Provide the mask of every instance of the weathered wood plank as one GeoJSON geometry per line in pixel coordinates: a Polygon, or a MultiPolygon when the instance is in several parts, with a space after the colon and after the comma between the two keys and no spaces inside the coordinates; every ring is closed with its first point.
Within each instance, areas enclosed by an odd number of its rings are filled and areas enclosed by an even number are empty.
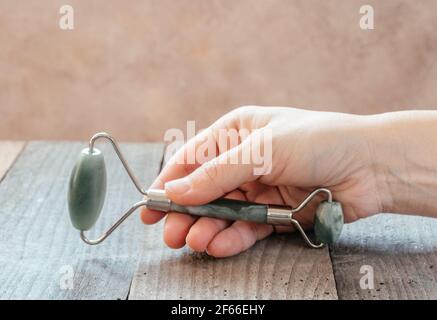
{"type": "Polygon", "coordinates": [[[390,215],[386,214],[372,217],[346,226],[341,238],[331,252],[339,299],[437,299],[437,219],[410,216],[390,215]],[[361,289],[360,280],[367,272],[360,273],[360,268],[364,265],[372,266],[374,274],[374,289],[361,289]]]}
{"type": "MultiPolygon", "coordinates": [[[[133,300],[140,299],[338,299],[331,262],[328,249],[316,250],[308,248],[298,235],[275,235],[259,242],[253,247],[240,255],[224,259],[216,259],[207,255],[193,252],[188,247],[178,250],[172,250],[165,246],[162,239],[162,233],[163,221],[151,227],[146,237],[141,259],[134,277],[128,298],[133,300]]],[[[163,166],[170,155],[166,154],[164,158],[163,166]]]]}
{"type": "Polygon", "coordinates": [[[276,235],[258,243],[251,249],[237,256],[224,259],[216,259],[203,254],[194,253],[186,248],[179,250],[171,250],[163,245],[162,236],[162,222],[149,230],[146,234],[145,244],[142,257],[134,277],[130,293],[128,299],[337,299],[337,294],[328,249],[317,250],[308,248],[297,235],[276,235]]]}
{"type": "MultiPolygon", "coordinates": [[[[70,225],[66,203],[66,197],[69,175],[79,152],[85,145],[78,143],[55,143],[33,142],[27,146],[0,186],[0,295],[1,299],[24,298],[57,298],[87,299],[92,298],[107,299],[126,298],[144,238],[145,228],[136,216],[129,219],[102,244],[95,246],[89,246],[80,241],[78,232],[70,225]],[[73,280],[73,288],[69,287],[71,276],[73,280]]],[[[108,168],[108,194],[103,213],[91,235],[95,236],[115,221],[125,209],[141,197],[135,189],[109,146],[103,146],[108,168]]],[[[130,144],[121,146],[134,171],[142,178],[141,182],[148,185],[158,173],[163,153],[163,146],[158,144],[130,144]]]]}
{"type": "Polygon", "coordinates": [[[25,143],[23,142],[4,141],[0,141],[0,181],[2,180],[5,174],[13,163],[23,148],[25,143]]]}
{"type": "MultiPolygon", "coordinates": [[[[223,259],[216,259],[205,254],[196,253],[187,248],[172,250],[165,246],[162,239],[162,233],[163,221],[153,226],[149,226],[150,230],[146,234],[145,245],[132,284],[128,299],[286,299],[337,299],[337,295],[331,262],[328,249],[316,250],[308,248],[297,234],[291,235],[275,235],[258,243],[247,251],[237,256],[223,259]]],[[[163,166],[171,155],[166,153],[163,161],[163,166]]]]}

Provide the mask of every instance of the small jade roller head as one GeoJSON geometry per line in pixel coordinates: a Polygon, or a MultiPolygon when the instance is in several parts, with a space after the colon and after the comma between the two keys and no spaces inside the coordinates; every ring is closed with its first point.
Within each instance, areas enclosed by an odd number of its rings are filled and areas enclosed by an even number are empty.
{"type": "Polygon", "coordinates": [[[83,231],[90,230],[98,219],[104,203],[106,191],[106,185],[107,181],[105,163],[103,155],[96,147],[91,152],[89,148],[85,148],[81,152],[79,157],[72,171],[69,184],[68,197],[68,205],[71,222],[76,229],[83,231]]]}
{"type": "Polygon", "coordinates": [[[331,244],[337,241],[341,234],[344,223],[344,219],[343,214],[341,203],[336,201],[323,201],[318,205],[314,220],[314,231],[316,238],[319,243],[331,244]]]}

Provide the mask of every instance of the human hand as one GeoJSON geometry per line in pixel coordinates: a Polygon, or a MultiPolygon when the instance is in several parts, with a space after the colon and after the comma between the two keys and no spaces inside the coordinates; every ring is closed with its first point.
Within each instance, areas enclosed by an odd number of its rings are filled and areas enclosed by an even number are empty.
{"type": "MultiPolygon", "coordinates": [[[[241,107],[225,115],[190,141],[173,156],[156,179],[150,188],[165,189],[168,197],[176,203],[183,205],[201,205],[223,196],[235,199],[264,203],[295,206],[313,190],[318,187],[326,187],[330,189],[335,199],[342,203],[345,222],[350,222],[382,211],[382,196],[375,177],[367,133],[370,125],[365,116],[337,113],[310,111],[292,108],[274,107],[241,107]],[[220,129],[233,130],[247,129],[251,132],[262,132],[271,129],[272,139],[272,160],[270,173],[259,175],[254,174],[254,164],[231,164],[229,159],[247,152],[254,145],[250,143],[251,136],[241,137],[238,146],[230,149],[228,144],[217,138],[217,133],[220,129]],[[186,158],[208,138],[214,143],[218,152],[217,156],[204,163],[187,164],[186,158]]],[[[180,248],[187,243],[193,250],[207,253],[216,257],[224,257],[237,254],[249,248],[258,240],[265,238],[275,230],[271,225],[242,221],[233,222],[207,217],[198,217],[172,212],[167,214],[164,230],[164,239],[167,245],[173,248],[180,248]]],[[[304,228],[312,228],[315,210],[314,201],[305,209],[294,216],[304,228]]],[[[159,221],[166,214],[144,208],[141,214],[142,222],[149,224],[159,221]]],[[[278,232],[293,231],[292,227],[276,227],[278,232]]]]}

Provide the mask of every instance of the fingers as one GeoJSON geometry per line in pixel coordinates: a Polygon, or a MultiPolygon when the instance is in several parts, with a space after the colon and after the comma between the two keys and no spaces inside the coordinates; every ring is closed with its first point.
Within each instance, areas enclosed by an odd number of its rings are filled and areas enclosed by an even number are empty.
{"type": "MultiPolygon", "coordinates": [[[[217,147],[214,137],[214,131],[219,129],[226,124],[224,118],[219,120],[210,127],[206,129],[191,139],[171,157],[161,172],[152,184],[150,188],[163,189],[166,182],[172,180],[181,178],[189,174],[200,166],[199,159],[196,159],[196,149],[207,140],[208,146],[207,150],[215,150],[216,152],[204,155],[205,159],[210,160],[217,154],[217,147]]],[[[161,212],[143,208],[141,212],[141,220],[146,224],[154,224],[165,216],[165,214],[161,212]]]]}
{"type": "MultiPolygon", "coordinates": [[[[181,177],[187,174],[184,167],[178,166],[170,166],[165,168],[152,184],[150,188],[153,189],[164,189],[164,182],[167,181],[173,177],[181,177]]],[[[163,212],[149,209],[144,206],[141,210],[140,216],[143,223],[148,224],[153,224],[157,222],[162,219],[166,215],[163,212]]]]}
{"type": "MultiPolygon", "coordinates": [[[[172,248],[181,248],[187,243],[190,247],[192,249],[199,252],[204,252],[209,244],[216,234],[223,230],[231,224],[231,222],[225,220],[206,217],[197,218],[192,216],[178,213],[169,213],[165,223],[164,232],[164,240],[167,245],[172,248]]],[[[240,200],[245,200],[244,194],[239,191],[234,191],[227,196],[228,198],[240,200]]]]}
{"type": "MultiPolygon", "coordinates": [[[[196,139],[192,139],[182,148],[171,157],[161,172],[149,188],[154,189],[164,189],[165,182],[183,177],[192,172],[199,165],[193,164],[190,162],[186,161],[186,157],[191,151],[189,150],[193,149],[198,142],[196,139]]],[[[165,213],[159,211],[151,210],[143,207],[140,216],[143,223],[148,224],[153,224],[157,222],[162,219],[165,215],[165,213]]],[[[204,132],[203,135],[201,134],[199,139],[202,139],[202,136],[208,134],[208,132],[204,132]]]]}
{"type": "Polygon", "coordinates": [[[234,164],[239,162],[235,160],[241,159],[250,146],[250,137],[236,147],[203,164],[186,177],[171,181],[165,184],[165,190],[170,199],[175,202],[184,205],[200,205],[216,199],[246,183],[256,180],[259,177],[254,174],[254,168],[253,164],[234,164]]]}
{"type": "Polygon", "coordinates": [[[209,244],[207,248],[207,253],[215,257],[223,257],[232,256],[238,254],[254,245],[256,241],[263,239],[272,233],[273,229],[272,225],[261,224],[243,221],[236,221],[228,228],[222,231],[215,236],[209,244]]]}
{"type": "Polygon", "coordinates": [[[202,217],[191,227],[186,237],[186,242],[191,249],[198,252],[205,252],[209,244],[216,235],[221,231],[228,227],[231,223],[230,221],[219,219],[207,217],[202,217]]]}
{"type": "Polygon", "coordinates": [[[180,248],[184,246],[186,237],[191,227],[196,220],[196,217],[185,214],[179,213],[169,213],[167,216],[164,227],[163,238],[164,236],[164,242],[171,248],[175,249],[180,248]]]}
{"type": "MultiPolygon", "coordinates": [[[[259,177],[254,174],[253,164],[233,164],[242,162],[238,160],[243,158],[245,153],[252,147],[250,136],[231,149],[227,149],[227,143],[223,146],[215,140],[214,131],[222,127],[235,126],[236,116],[217,122],[192,139],[171,158],[150,188],[164,189],[171,200],[182,205],[200,205],[216,199],[246,183],[254,181],[259,177]],[[206,139],[208,148],[204,158],[206,162],[198,161],[196,150],[206,139]]],[[[177,213],[168,213],[164,228],[164,241],[170,248],[180,248],[187,243],[193,250],[206,252],[215,237],[226,231],[232,222],[219,219],[204,217],[199,219],[191,216],[177,213]]],[[[229,229],[240,234],[240,242],[235,246],[240,252],[246,249],[259,239],[263,238],[273,231],[270,226],[242,223],[244,224],[234,223],[229,229]]],[[[141,218],[144,223],[149,224],[154,223],[161,219],[165,214],[154,210],[142,209],[141,218]]],[[[223,250],[218,249],[218,257],[220,255],[223,250]]],[[[237,198],[244,198],[242,192],[237,198]]],[[[226,254],[226,249],[224,255],[229,255],[234,253],[226,254]]]]}

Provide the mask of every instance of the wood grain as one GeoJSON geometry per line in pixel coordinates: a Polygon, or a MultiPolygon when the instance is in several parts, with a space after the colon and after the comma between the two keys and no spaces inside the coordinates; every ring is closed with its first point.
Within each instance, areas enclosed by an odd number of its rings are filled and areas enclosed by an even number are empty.
{"type": "MultiPolygon", "coordinates": [[[[103,243],[97,246],[88,246],[81,241],[78,233],[72,226],[69,220],[66,204],[67,185],[70,173],[79,152],[85,145],[80,143],[55,143],[35,142],[27,145],[23,152],[0,186],[0,283],[0,298],[5,299],[21,298],[56,299],[70,298],[75,299],[126,299],[141,248],[144,244],[143,237],[146,228],[139,221],[138,216],[130,218],[103,243]],[[73,289],[61,286],[73,271],[73,289]]],[[[102,147],[106,158],[108,170],[108,194],[103,213],[95,228],[90,233],[92,237],[103,231],[133,203],[141,198],[108,145],[102,147]]],[[[159,144],[130,144],[121,146],[129,162],[143,184],[148,185],[158,173],[163,153],[163,146],[159,144]]]]}
{"type": "Polygon", "coordinates": [[[0,181],[2,180],[5,174],[13,163],[23,148],[24,146],[24,142],[1,141],[0,142],[0,181]]]}
{"type": "MultiPolygon", "coordinates": [[[[132,282],[129,298],[134,300],[139,299],[337,299],[337,293],[328,249],[316,250],[308,248],[298,235],[275,235],[259,242],[247,251],[236,256],[223,259],[218,259],[211,257],[206,254],[193,252],[187,247],[177,250],[170,249],[164,245],[162,238],[163,221],[149,228],[146,237],[141,259],[132,282]]],[[[165,152],[163,166],[168,161],[171,155],[165,152]]]]}
{"type": "Polygon", "coordinates": [[[328,249],[317,250],[309,249],[297,235],[276,235],[258,243],[247,251],[237,256],[223,259],[217,259],[210,257],[205,254],[195,253],[186,248],[178,250],[172,250],[162,245],[162,223],[153,227],[146,233],[147,238],[142,257],[132,283],[129,299],[337,299],[337,294],[328,249]]]}
{"type": "Polygon", "coordinates": [[[331,253],[339,298],[344,299],[437,299],[437,219],[409,216],[391,215],[387,214],[368,218],[346,226],[340,240],[333,249],[331,253]],[[365,273],[360,274],[360,268],[364,265],[372,266],[374,273],[374,289],[361,289],[360,282],[365,273]]]}

